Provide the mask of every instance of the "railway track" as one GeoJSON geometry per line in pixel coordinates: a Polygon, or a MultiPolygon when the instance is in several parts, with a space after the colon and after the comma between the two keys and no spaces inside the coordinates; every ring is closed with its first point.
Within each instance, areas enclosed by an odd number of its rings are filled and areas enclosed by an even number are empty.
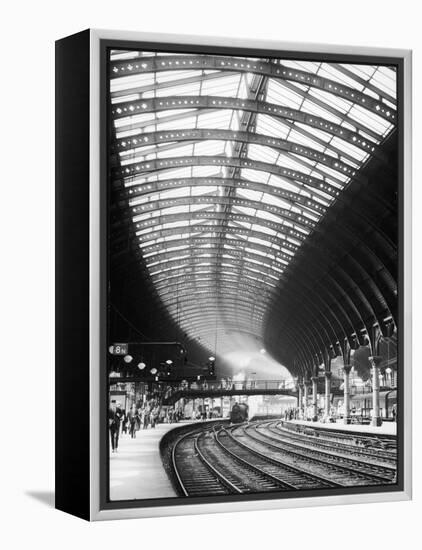
{"type": "Polygon", "coordinates": [[[388,466],[396,467],[397,461],[396,448],[389,451],[379,450],[373,450],[357,446],[354,442],[344,443],[325,437],[319,433],[318,436],[302,432],[298,432],[284,427],[279,422],[269,422],[268,429],[277,437],[285,437],[297,442],[305,443],[318,448],[325,449],[331,452],[337,452],[365,460],[370,462],[373,461],[384,464],[388,466]]]}
{"type": "Polygon", "coordinates": [[[257,438],[264,441],[267,439],[278,448],[285,450],[291,450],[301,452],[305,456],[317,458],[329,463],[341,464],[345,467],[349,467],[353,470],[358,470],[364,473],[372,474],[386,480],[393,479],[396,471],[395,465],[382,463],[377,462],[374,456],[368,457],[349,455],[343,448],[341,452],[328,450],[326,446],[319,446],[317,442],[312,442],[312,444],[299,438],[291,438],[290,434],[279,436],[271,426],[265,425],[253,426],[254,433],[260,437],[257,438]]]}
{"type": "Polygon", "coordinates": [[[348,457],[346,445],[329,450],[325,441],[319,447],[315,441],[310,442],[291,430],[279,430],[278,422],[261,422],[225,427],[219,425],[205,429],[197,429],[182,436],[173,445],[171,455],[172,465],[179,492],[185,496],[207,496],[304,490],[310,489],[333,488],[394,483],[396,468],[391,464],[375,463],[373,455],[369,457],[361,453],[358,457],[352,452],[348,457]]]}
{"type": "Polygon", "coordinates": [[[326,441],[333,445],[346,445],[346,447],[352,447],[357,450],[361,450],[370,454],[376,454],[377,457],[394,458],[397,453],[397,445],[395,439],[385,437],[359,434],[342,432],[330,429],[331,430],[316,429],[310,426],[294,424],[284,421],[279,421],[276,425],[277,429],[300,435],[317,438],[320,441],[326,441]],[[309,432],[316,434],[311,436],[309,432]],[[359,448],[359,444],[364,446],[359,448]]]}
{"type": "Polygon", "coordinates": [[[285,460],[292,461],[296,464],[301,464],[302,469],[316,473],[325,472],[332,479],[344,486],[371,485],[389,483],[394,482],[396,473],[395,467],[366,462],[345,455],[327,451],[301,444],[274,438],[265,425],[259,424],[240,428],[243,432],[236,435],[239,439],[243,437],[252,448],[262,452],[265,450],[269,455],[275,457],[282,455],[285,460]]]}
{"type": "Polygon", "coordinates": [[[198,432],[183,435],[174,445],[172,449],[172,465],[179,488],[184,496],[207,496],[222,495],[239,492],[224,476],[220,474],[212,464],[208,462],[199,450],[197,442],[198,436],[198,432]]]}

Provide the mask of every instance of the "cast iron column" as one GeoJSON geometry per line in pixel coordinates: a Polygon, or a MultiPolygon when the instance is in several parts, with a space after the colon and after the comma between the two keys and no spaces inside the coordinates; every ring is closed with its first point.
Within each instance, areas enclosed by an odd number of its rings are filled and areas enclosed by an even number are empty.
{"type": "Polygon", "coordinates": [[[312,382],[312,400],[313,412],[313,416],[312,420],[317,422],[318,418],[318,413],[317,392],[317,387],[318,377],[314,376],[311,378],[312,382]]]}
{"type": "Polygon", "coordinates": [[[379,356],[373,356],[369,358],[372,364],[372,418],[371,422],[372,426],[382,426],[382,420],[380,414],[380,401],[379,397],[380,387],[380,383],[379,378],[380,374],[380,370],[379,366],[382,358],[379,356]]]}
{"type": "Polygon", "coordinates": [[[351,365],[345,365],[344,368],[344,416],[343,420],[344,424],[350,424],[351,420],[350,415],[350,388],[349,377],[351,369],[351,365]]]}
{"type": "Polygon", "coordinates": [[[304,398],[303,396],[304,404],[304,418],[306,421],[307,417],[308,397],[308,387],[306,379],[304,382],[304,398]]]}
{"type": "Polygon", "coordinates": [[[325,408],[324,415],[326,422],[330,416],[331,404],[331,375],[332,375],[331,371],[325,371],[325,408]]]}
{"type": "Polygon", "coordinates": [[[302,388],[302,384],[300,383],[298,383],[298,407],[299,419],[301,419],[303,415],[303,405],[302,400],[303,402],[302,388]]]}

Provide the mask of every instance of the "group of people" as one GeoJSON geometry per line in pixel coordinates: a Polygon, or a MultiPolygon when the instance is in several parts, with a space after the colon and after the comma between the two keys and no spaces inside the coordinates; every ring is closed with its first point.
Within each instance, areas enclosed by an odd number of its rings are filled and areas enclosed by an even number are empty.
{"type": "Polygon", "coordinates": [[[284,420],[289,420],[298,419],[300,413],[298,408],[293,407],[289,407],[284,410],[284,420]]]}
{"type": "Polygon", "coordinates": [[[182,415],[181,411],[168,408],[160,407],[156,399],[137,407],[134,403],[128,411],[123,410],[119,402],[113,402],[109,409],[109,416],[108,418],[112,452],[117,452],[120,434],[129,434],[131,438],[136,438],[136,432],[142,429],[155,428],[157,423],[162,422],[172,423],[177,422],[181,419],[182,415]]]}
{"type": "Polygon", "coordinates": [[[132,407],[124,416],[122,428],[122,433],[129,433],[132,438],[136,438],[136,432],[142,429],[147,429],[148,427],[155,428],[160,412],[160,407],[156,404],[153,403],[149,405],[142,406],[138,408],[134,404],[132,407]]]}

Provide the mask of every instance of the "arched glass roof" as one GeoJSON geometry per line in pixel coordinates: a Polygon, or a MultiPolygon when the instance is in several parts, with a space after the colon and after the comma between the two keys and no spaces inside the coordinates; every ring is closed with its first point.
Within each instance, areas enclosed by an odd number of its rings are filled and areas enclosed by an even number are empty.
{"type": "Polygon", "coordinates": [[[139,255],[166,309],[183,331],[215,352],[217,337],[219,348],[228,348],[232,332],[249,334],[261,339],[266,312],[284,272],[301,246],[333,203],[340,200],[342,191],[353,178],[365,185],[359,169],[373,156],[384,158],[379,146],[396,125],[396,75],[393,67],[273,59],[113,50],[110,55],[111,118],[114,134],[112,157],[112,180],[120,201],[127,204],[127,222],[136,234],[139,255]]]}

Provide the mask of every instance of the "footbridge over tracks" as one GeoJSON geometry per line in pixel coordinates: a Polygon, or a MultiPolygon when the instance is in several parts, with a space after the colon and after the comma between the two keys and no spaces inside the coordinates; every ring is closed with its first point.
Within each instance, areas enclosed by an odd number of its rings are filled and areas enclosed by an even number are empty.
{"type": "Polygon", "coordinates": [[[231,396],[240,395],[244,396],[253,395],[283,395],[297,397],[297,391],[294,387],[288,386],[283,380],[249,380],[251,381],[234,382],[220,381],[212,383],[183,383],[176,387],[170,387],[165,394],[163,401],[163,405],[172,405],[182,398],[191,399],[199,398],[231,396]]]}

